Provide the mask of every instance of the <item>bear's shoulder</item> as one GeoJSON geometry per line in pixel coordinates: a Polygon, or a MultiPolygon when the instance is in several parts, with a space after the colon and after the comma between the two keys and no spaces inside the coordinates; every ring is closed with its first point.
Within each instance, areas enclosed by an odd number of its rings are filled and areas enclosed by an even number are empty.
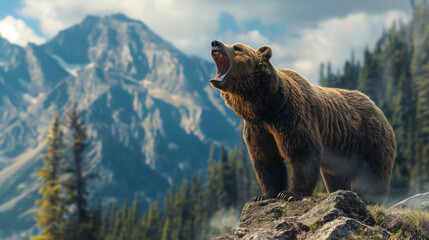
{"type": "Polygon", "coordinates": [[[290,69],[279,69],[278,72],[279,78],[283,81],[285,85],[292,89],[299,90],[299,92],[303,91],[304,92],[313,95],[315,90],[318,87],[313,85],[301,75],[295,71],[290,69]]]}
{"type": "Polygon", "coordinates": [[[301,75],[295,71],[290,69],[279,69],[278,72],[280,72],[280,78],[285,79],[291,79],[295,81],[295,82],[299,82],[309,84],[309,82],[301,75]]]}

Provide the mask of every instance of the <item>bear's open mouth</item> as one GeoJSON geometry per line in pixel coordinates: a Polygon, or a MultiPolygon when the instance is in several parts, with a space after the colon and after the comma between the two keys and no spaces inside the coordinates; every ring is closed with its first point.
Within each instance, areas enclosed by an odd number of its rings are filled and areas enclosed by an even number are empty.
{"type": "Polygon", "coordinates": [[[212,56],[216,64],[218,72],[216,76],[212,79],[211,80],[219,81],[223,81],[226,75],[229,73],[230,69],[230,62],[227,56],[219,51],[216,50],[211,52],[212,56]]]}

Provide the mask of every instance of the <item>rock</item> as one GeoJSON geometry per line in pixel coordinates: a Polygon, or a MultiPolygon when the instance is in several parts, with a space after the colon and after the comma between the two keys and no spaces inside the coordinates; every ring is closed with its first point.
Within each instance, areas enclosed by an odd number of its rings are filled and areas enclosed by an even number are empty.
{"type": "Polygon", "coordinates": [[[381,239],[377,236],[389,236],[387,231],[368,226],[367,223],[373,223],[372,217],[361,199],[353,192],[340,190],[331,194],[323,200],[319,197],[315,196],[298,201],[292,202],[281,201],[274,199],[247,203],[243,208],[240,220],[240,224],[228,233],[214,239],[217,240],[234,240],[238,239],[249,240],[263,240],[314,239],[335,239],[334,236],[343,236],[347,237],[347,232],[359,234],[363,234],[363,236],[376,236],[372,239],[381,239]]]}
{"type": "Polygon", "coordinates": [[[279,201],[276,199],[263,200],[265,201],[251,202],[247,203],[243,208],[239,226],[233,229],[228,233],[214,239],[217,240],[233,240],[237,239],[252,240],[264,239],[265,240],[281,240],[296,239],[297,233],[302,232],[301,228],[309,230],[309,228],[300,223],[296,222],[297,217],[286,217],[287,208],[287,203],[279,201]]]}
{"type": "Polygon", "coordinates": [[[314,233],[306,237],[306,239],[311,240],[325,240],[348,239],[387,239],[391,236],[387,231],[381,228],[372,227],[364,224],[354,219],[349,218],[345,217],[340,217],[324,225],[314,233]]]}
{"type": "Polygon", "coordinates": [[[349,191],[343,190],[339,190],[332,193],[324,200],[309,211],[301,216],[298,220],[313,229],[326,223],[334,220],[341,216],[342,216],[358,220],[366,223],[372,225],[374,221],[369,211],[363,201],[358,197],[356,193],[349,191]]]}
{"type": "Polygon", "coordinates": [[[287,240],[296,238],[296,232],[288,223],[283,220],[279,220],[266,224],[259,228],[249,229],[240,227],[234,228],[229,233],[216,238],[213,240],[233,240],[237,239],[250,240],[287,240]]]}
{"type": "Polygon", "coordinates": [[[376,222],[363,202],[354,192],[340,190],[328,195],[318,195],[305,198],[299,201],[290,202],[274,199],[247,203],[243,208],[239,224],[228,233],[214,239],[217,240],[283,240],[294,239],[317,240],[356,239],[429,239],[429,212],[400,207],[411,205],[423,209],[427,206],[429,193],[416,195],[393,206],[387,210],[380,206],[371,206],[372,212],[377,220],[376,222]]]}
{"type": "Polygon", "coordinates": [[[231,234],[240,238],[244,237],[249,231],[247,228],[237,227],[238,228],[234,228],[231,230],[231,234]]]}
{"type": "Polygon", "coordinates": [[[429,211],[429,192],[425,193],[423,193],[415,195],[404,200],[390,207],[388,210],[391,211],[395,209],[400,208],[409,207],[413,209],[425,211],[429,211]]]}
{"type": "Polygon", "coordinates": [[[224,234],[224,235],[211,239],[214,240],[233,240],[242,239],[242,238],[232,234],[224,234]]]}
{"type": "Polygon", "coordinates": [[[282,218],[285,214],[285,210],[284,203],[280,202],[276,199],[263,200],[265,201],[251,202],[247,203],[243,208],[242,215],[240,219],[240,223],[238,227],[232,229],[229,233],[214,239],[219,240],[230,240],[234,239],[255,240],[259,239],[270,240],[281,240],[294,239],[296,233],[294,229],[287,223],[286,219],[282,218]]]}
{"type": "Polygon", "coordinates": [[[251,228],[259,227],[262,225],[273,222],[274,220],[278,219],[283,215],[285,210],[283,204],[276,199],[271,199],[267,200],[247,203],[243,208],[241,217],[240,218],[240,227],[251,228]]]}
{"type": "Polygon", "coordinates": [[[250,234],[245,235],[242,239],[245,240],[287,240],[291,240],[296,238],[296,231],[284,220],[278,220],[280,221],[276,221],[271,224],[266,225],[262,228],[260,228],[256,231],[250,234]]]}

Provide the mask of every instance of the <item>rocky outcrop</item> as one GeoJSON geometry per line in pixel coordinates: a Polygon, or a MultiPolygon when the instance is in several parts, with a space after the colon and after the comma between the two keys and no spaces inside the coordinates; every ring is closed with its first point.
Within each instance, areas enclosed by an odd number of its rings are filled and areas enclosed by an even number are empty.
{"type": "Polygon", "coordinates": [[[335,219],[339,218],[341,216],[352,219],[356,219],[362,222],[368,223],[370,224],[374,222],[369,212],[364,203],[354,192],[346,191],[337,191],[330,195],[319,204],[314,207],[309,211],[298,218],[298,220],[306,225],[310,226],[317,225],[322,225],[335,219]]]}
{"type": "Polygon", "coordinates": [[[346,239],[354,237],[360,239],[360,238],[371,239],[387,239],[391,234],[385,230],[381,228],[373,227],[367,225],[355,219],[344,217],[340,217],[336,219],[327,223],[315,232],[309,235],[307,239],[324,239],[328,240],[341,239],[346,239]]]}
{"type": "MultiPolygon", "coordinates": [[[[293,202],[287,202],[275,199],[271,199],[257,202],[249,202],[243,208],[239,225],[233,229],[228,233],[218,237],[214,240],[234,240],[238,239],[251,240],[256,240],[260,239],[269,240],[306,239],[310,240],[333,239],[388,239],[393,236],[396,239],[403,239],[400,237],[412,237],[414,233],[418,233],[419,239],[429,239],[429,234],[425,236],[425,231],[420,231],[417,225],[409,231],[406,229],[397,229],[397,226],[409,226],[407,225],[394,225],[391,220],[395,217],[395,222],[407,222],[400,219],[408,217],[402,215],[398,215],[398,211],[390,212],[381,207],[367,207],[359,197],[351,191],[339,190],[327,196],[319,195],[302,199],[304,200],[293,202]]],[[[421,217],[424,221],[420,223],[420,228],[424,227],[425,216],[421,217]]]]}
{"type": "Polygon", "coordinates": [[[390,207],[389,210],[392,210],[397,208],[401,208],[408,207],[419,210],[429,211],[429,192],[427,193],[423,193],[415,195],[404,200],[390,207]]]}

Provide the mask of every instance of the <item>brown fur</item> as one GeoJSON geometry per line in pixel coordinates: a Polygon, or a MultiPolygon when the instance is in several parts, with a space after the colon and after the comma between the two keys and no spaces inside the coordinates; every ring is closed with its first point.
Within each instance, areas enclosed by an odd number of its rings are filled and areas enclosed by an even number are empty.
{"type": "Polygon", "coordinates": [[[379,108],[365,95],[361,92],[315,86],[311,84],[299,74],[291,70],[277,70],[269,61],[272,49],[264,45],[256,51],[242,43],[231,46],[221,44],[221,52],[227,56],[230,61],[231,70],[223,81],[211,81],[212,86],[220,90],[222,97],[226,103],[236,114],[244,119],[244,138],[265,198],[273,198],[277,196],[288,199],[292,196],[299,197],[311,195],[315,187],[320,171],[329,192],[341,189],[354,190],[365,202],[382,204],[387,194],[396,151],[396,142],[393,130],[379,108]],[[288,162],[292,176],[291,190],[287,191],[287,173],[284,163],[284,159],[288,162]]]}

